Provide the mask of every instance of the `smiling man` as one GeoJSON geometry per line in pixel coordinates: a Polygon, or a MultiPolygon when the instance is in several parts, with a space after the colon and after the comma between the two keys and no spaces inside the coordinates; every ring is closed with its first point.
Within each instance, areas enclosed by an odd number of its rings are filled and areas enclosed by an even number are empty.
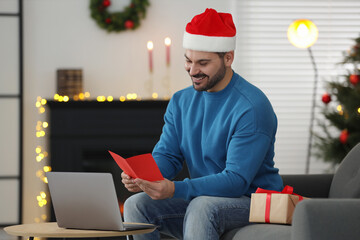
{"type": "Polygon", "coordinates": [[[189,74],[192,86],[175,93],[170,102],[164,117],[165,123],[161,137],[153,151],[153,156],[165,178],[163,181],[151,182],[140,179],[133,179],[122,172],[122,181],[127,189],[132,192],[140,192],[126,200],[124,211],[125,222],[146,222],[160,226],[152,234],[136,235],[134,239],[160,239],[161,232],[179,239],[219,239],[223,232],[249,224],[250,195],[258,188],[281,191],[283,183],[273,162],[275,137],[277,126],[277,119],[269,100],[261,91],[232,70],[236,41],[236,31],[231,15],[227,13],[219,13],[213,9],[207,9],[204,13],[195,16],[186,27],[183,43],[185,51],[185,69],[189,74]],[[184,161],[187,164],[190,176],[182,181],[171,181],[182,169],[184,161]]]}

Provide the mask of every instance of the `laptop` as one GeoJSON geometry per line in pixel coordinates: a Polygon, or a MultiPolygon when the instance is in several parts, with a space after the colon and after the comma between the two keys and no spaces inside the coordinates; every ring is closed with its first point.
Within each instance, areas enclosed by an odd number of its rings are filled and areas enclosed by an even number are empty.
{"type": "Polygon", "coordinates": [[[63,228],[103,230],[124,231],[144,229],[154,228],[157,226],[150,224],[127,224],[123,222],[121,215],[112,175],[108,173],[68,172],[46,172],[52,202],[58,226],[63,228]]]}

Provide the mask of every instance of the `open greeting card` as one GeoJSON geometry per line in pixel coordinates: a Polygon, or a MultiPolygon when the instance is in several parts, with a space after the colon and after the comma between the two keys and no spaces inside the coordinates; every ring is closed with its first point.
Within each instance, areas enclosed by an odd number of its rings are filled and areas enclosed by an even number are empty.
{"type": "Polygon", "coordinates": [[[128,175],[133,178],[138,178],[143,179],[149,181],[155,181],[164,180],[164,179],[151,153],[139,155],[132,157],[126,159],[117,154],[113,152],[109,151],[109,152],[120,168],[128,175]]]}

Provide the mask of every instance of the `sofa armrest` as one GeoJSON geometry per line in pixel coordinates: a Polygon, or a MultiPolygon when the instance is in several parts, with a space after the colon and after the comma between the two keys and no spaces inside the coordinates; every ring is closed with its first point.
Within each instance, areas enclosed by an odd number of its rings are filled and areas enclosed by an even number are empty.
{"type": "Polygon", "coordinates": [[[294,188],[294,192],[305,197],[314,198],[326,198],[329,196],[329,192],[331,184],[333,178],[333,174],[299,174],[295,175],[282,175],[282,180],[283,178],[284,185],[289,185],[294,188]]]}
{"type": "Polygon", "coordinates": [[[305,239],[310,240],[324,240],[347,239],[358,239],[360,235],[360,199],[309,199],[302,201],[297,205],[293,216],[291,238],[293,240],[301,240],[305,239]]]}

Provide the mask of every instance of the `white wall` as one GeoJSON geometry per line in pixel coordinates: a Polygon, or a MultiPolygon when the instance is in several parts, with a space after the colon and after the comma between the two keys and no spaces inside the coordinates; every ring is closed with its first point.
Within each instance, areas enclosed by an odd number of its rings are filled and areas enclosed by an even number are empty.
{"type": "Polygon", "coordinates": [[[90,17],[89,0],[25,0],[24,5],[24,59],[25,63],[24,76],[25,99],[24,104],[25,117],[24,122],[24,174],[23,201],[24,209],[23,216],[24,222],[32,222],[47,211],[38,207],[36,197],[44,187],[35,174],[39,167],[35,160],[35,149],[38,143],[35,137],[35,129],[36,123],[40,117],[43,121],[45,117],[39,115],[35,106],[37,95],[51,100],[56,91],[56,69],[61,68],[83,68],[84,90],[89,91],[92,97],[100,95],[111,95],[115,97],[135,92],[143,98],[149,97],[144,85],[149,78],[147,49],[145,44],[151,39],[154,43],[154,71],[153,75],[155,91],[161,96],[166,93],[166,89],[160,83],[166,72],[164,38],[168,36],[172,39],[170,75],[172,92],[190,85],[190,80],[183,68],[183,59],[182,38],[185,25],[194,15],[204,11],[208,6],[224,12],[229,12],[231,0],[181,0],[150,0],[146,18],[142,22],[140,28],[134,31],[115,33],[108,33],[97,26],[94,20],[90,17]]]}

